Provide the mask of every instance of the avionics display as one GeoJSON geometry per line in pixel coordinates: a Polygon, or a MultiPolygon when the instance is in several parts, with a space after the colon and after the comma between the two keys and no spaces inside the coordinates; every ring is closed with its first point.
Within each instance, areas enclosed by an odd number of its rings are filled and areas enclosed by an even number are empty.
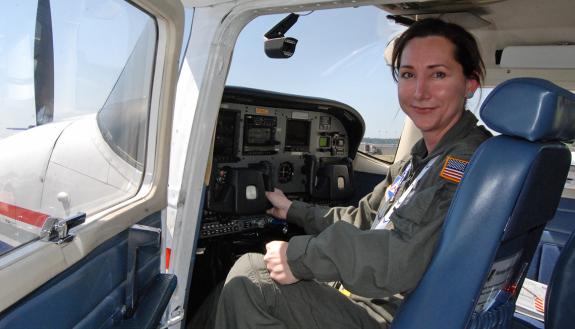
{"type": "Polygon", "coordinates": [[[286,123],[285,151],[300,152],[309,152],[310,127],[310,122],[305,120],[300,120],[288,119],[286,123]]]}
{"type": "Polygon", "coordinates": [[[278,144],[275,138],[277,123],[277,117],[273,116],[265,116],[248,114],[244,116],[243,152],[245,155],[256,155],[273,154],[277,153],[277,146],[278,144]]]}
{"type": "Polygon", "coordinates": [[[249,145],[269,145],[272,137],[272,132],[273,128],[265,127],[252,127],[246,131],[246,136],[244,142],[249,145]]]}
{"type": "Polygon", "coordinates": [[[217,161],[226,162],[233,162],[237,161],[236,155],[238,146],[237,141],[239,135],[237,132],[237,123],[239,119],[239,112],[235,111],[220,111],[217,122],[216,135],[214,145],[214,157],[217,161]]]}
{"type": "Polygon", "coordinates": [[[319,139],[319,145],[317,145],[321,148],[329,148],[331,145],[331,137],[329,136],[320,136],[319,139]]]}

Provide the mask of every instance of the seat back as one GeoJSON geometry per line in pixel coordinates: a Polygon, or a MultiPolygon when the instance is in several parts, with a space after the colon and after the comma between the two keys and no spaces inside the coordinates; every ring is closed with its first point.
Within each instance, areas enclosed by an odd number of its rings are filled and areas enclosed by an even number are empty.
{"type": "Polygon", "coordinates": [[[572,327],[575,323],[575,313],[572,306],[575,305],[575,233],[573,233],[561,252],[554,269],[547,291],[546,300],[545,323],[545,327],[551,329],[572,327]]]}
{"type": "Polygon", "coordinates": [[[417,287],[406,299],[392,323],[392,329],[421,328],[504,328],[511,322],[515,298],[546,222],[552,218],[557,207],[570,165],[570,152],[562,142],[575,139],[575,95],[549,82],[540,79],[520,78],[502,83],[490,93],[481,107],[481,117],[488,126],[502,134],[484,142],[473,156],[451,204],[433,259],[417,287]]]}

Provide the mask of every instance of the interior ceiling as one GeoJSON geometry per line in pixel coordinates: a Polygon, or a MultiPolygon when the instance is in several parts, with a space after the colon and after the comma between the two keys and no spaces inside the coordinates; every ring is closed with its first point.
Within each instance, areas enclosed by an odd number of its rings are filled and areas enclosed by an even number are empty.
{"type": "Polygon", "coordinates": [[[395,15],[401,15],[415,20],[427,17],[440,17],[445,20],[460,24],[472,31],[480,41],[487,66],[493,66],[495,61],[494,51],[512,45],[546,45],[575,44],[575,0],[570,0],[433,0],[429,1],[416,1],[381,5],[382,9],[395,15]]]}

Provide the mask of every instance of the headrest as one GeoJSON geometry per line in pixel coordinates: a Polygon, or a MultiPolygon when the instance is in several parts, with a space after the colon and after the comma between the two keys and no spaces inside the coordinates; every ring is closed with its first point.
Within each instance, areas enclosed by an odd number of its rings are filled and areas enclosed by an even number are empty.
{"type": "Polygon", "coordinates": [[[575,139],[575,94],[546,80],[534,78],[516,78],[501,83],[490,93],[481,106],[480,113],[481,119],[491,128],[501,134],[525,138],[530,141],[550,141],[554,140],[567,142],[575,139]]]}

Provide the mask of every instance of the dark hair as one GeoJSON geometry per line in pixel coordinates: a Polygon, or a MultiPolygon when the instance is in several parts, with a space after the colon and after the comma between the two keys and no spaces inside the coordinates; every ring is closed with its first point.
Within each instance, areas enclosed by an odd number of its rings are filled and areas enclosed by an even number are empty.
{"type": "Polygon", "coordinates": [[[484,77],[485,67],[476,40],[470,33],[460,26],[452,23],[448,23],[436,18],[429,18],[415,22],[395,40],[395,44],[392,54],[392,74],[395,81],[398,81],[398,74],[401,63],[401,56],[405,47],[410,40],[418,37],[439,36],[444,37],[450,41],[454,46],[454,59],[462,66],[464,75],[468,78],[477,80],[480,84],[484,77]]]}

